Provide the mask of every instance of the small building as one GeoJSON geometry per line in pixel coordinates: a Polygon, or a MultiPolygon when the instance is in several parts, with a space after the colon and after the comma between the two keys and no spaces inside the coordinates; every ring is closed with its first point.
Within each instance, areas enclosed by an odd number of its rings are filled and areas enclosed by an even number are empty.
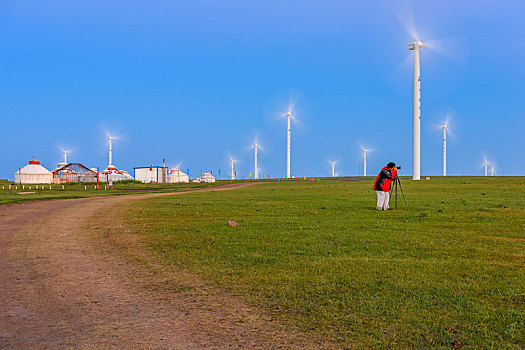
{"type": "MultiPolygon", "coordinates": [[[[53,175],[53,183],[76,182],[97,182],[97,172],[90,169],[79,163],[70,163],[63,166],[52,171],[53,175]]],[[[62,163],[57,164],[61,165],[62,163]]]]}
{"type": "Polygon", "coordinates": [[[120,181],[133,180],[133,178],[127,171],[123,170],[118,170],[115,166],[111,165],[108,166],[108,167],[99,173],[99,181],[102,182],[108,182],[109,179],[111,182],[120,181]]]}
{"type": "Polygon", "coordinates": [[[215,181],[215,177],[210,173],[203,173],[201,177],[200,178],[200,182],[210,183],[214,183],[215,181]]]}
{"type": "Polygon", "coordinates": [[[166,183],[168,175],[167,174],[167,167],[155,166],[151,165],[148,167],[137,167],[133,168],[134,170],[134,179],[145,183],[166,183]]]}
{"type": "Polygon", "coordinates": [[[174,169],[169,170],[167,181],[169,183],[188,183],[189,181],[189,176],[185,173],[177,168],[172,168],[174,169]]]}
{"type": "Polygon", "coordinates": [[[42,166],[38,160],[29,160],[29,164],[18,170],[14,175],[14,179],[15,183],[20,184],[49,184],[53,183],[53,174],[48,170],[42,166]]]}

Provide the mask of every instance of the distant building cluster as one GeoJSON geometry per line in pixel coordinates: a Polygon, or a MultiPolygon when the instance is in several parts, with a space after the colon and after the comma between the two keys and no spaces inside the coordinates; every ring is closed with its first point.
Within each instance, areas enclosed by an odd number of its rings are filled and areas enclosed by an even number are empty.
{"type": "MultiPolygon", "coordinates": [[[[67,155],[69,151],[64,150],[64,158],[63,162],[58,163],[55,169],[50,171],[41,165],[40,161],[34,159],[30,160],[28,164],[16,171],[14,175],[14,182],[17,184],[61,184],[71,182],[79,182],[83,183],[94,182],[106,182],[111,185],[115,181],[137,180],[146,183],[189,183],[189,175],[177,168],[169,170],[164,166],[159,166],[135,167],[133,177],[126,170],[120,170],[112,164],[112,142],[115,137],[109,136],[108,166],[100,172],[97,168],[89,168],[80,163],[69,163],[67,159],[67,155]]],[[[215,182],[215,177],[206,174],[193,181],[200,182],[215,182]]]]}
{"type": "MultiPolygon", "coordinates": [[[[14,182],[17,184],[61,184],[71,182],[89,183],[98,182],[111,182],[127,180],[136,180],[145,183],[186,183],[190,182],[189,175],[177,168],[168,169],[167,167],[156,166],[140,167],[134,167],[134,177],[126,171],[117,169],[114,165],[109,165],[100,172],[95,168],[89,168],[80,163],[68,163],[66,157],[64,162],[58,163],[56,168],[50,171],[43,166],[39,160],[32,159],[24,166],[18,169],[14,175],[14,182]]],[[[208,173],[204,173],[202,177],[194,180],[196,182],[215,182],[215,178],[208,173]]]]}
{"type": "Polygon", "coordinates": [[[181,170],[177,168],[173,168],[168,171],[168,168],[164,166],[154,166],[152,165],[148,167],[134,167],[134,179],[146,183],[189,183],[189,176],[181,170]]]}

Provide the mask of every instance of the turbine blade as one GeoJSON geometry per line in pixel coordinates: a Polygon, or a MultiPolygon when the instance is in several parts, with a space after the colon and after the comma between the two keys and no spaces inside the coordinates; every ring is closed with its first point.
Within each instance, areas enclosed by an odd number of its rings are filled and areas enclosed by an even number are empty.
{"type": "Polygon", "coordinates": [[[396,18],[403,27],[408,35],[409,35],[410,39],[415,41],[420,39],[420,34],[417,29],[414,12],[411,3],[409,1],[400,4],[396,2],[396,7],[392,9],[396,18]]]}
{"type": "Polygon", "coordinates": [[[424,42],[424,48],[430,50],[443,56],[460,62],[464,62],[468,60],[468,42],[467,38],[462,36],[446,38],[441,39],[429,40],[424,42]]]}
{"type": "Polygon", "coordinates": [[[299,91],[295,90],[291,90],[290,93],[289,97],[288,106],[287,112],[289,112],[293,114],[293,110],[294,110],[301,97],[301,93],[299,91]]]}
{"type": "Polygon", "coordinates": [[[385,80],[394,87],[399,87],[400,82],[410,83],[411,85],[411,80],[406,78],[408,73],[413,71],[413,62],[414,58],[413,53],[407,51],[407,52],[403,60],[391,71],[387,75],[385,80]]]}
{"type": "Polygon", "coordinates": [[[291,117],[291,122],[297,129],[301,129],[301,130],[305,128],[305,124],[298,118],[297,117],[296,115],[292,114],[291,117]]]}

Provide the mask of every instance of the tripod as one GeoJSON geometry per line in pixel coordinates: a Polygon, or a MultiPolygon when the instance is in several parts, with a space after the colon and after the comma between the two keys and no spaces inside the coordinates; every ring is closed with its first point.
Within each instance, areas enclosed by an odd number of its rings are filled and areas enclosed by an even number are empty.
{"type": "Polygon", "coordinates": [[[393,185],[391,191],[391,192],[395,193],[395,208],[397,211],[397,196],[398,190],[397,192],[398,185],[400,189],[404,200],[406,209],[408,210],[408,206],[403,191],[401,184],[400,179],[396,176],[393,181],[393,185]]]}

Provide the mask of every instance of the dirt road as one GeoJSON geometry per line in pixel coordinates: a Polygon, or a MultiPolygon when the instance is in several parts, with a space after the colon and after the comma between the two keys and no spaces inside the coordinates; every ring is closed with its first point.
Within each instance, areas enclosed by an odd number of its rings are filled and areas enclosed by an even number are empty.
{"type": "MultiPolygon", "coordinates": [[[[156,274],[109,251],[103,252],[93,242],[93,235],[88,225],[100,211],[137,199],[166,195],[185,195],[183,193],[116,196],[34,202],[0,206],[0,349],[57,348],[144,348],[167,349],[234,348],[315,348],[320,346],[281,326],[269,316],[242,301],[242,297],[230,295],[183,271],[170,271],[156,274]],[[168,272],[187,280],[189,288],[183,290],[166,285],[161,288],[168,272]]],[[[207,190],[229,190],[248,185],[215,186],[207,190]]]]}

